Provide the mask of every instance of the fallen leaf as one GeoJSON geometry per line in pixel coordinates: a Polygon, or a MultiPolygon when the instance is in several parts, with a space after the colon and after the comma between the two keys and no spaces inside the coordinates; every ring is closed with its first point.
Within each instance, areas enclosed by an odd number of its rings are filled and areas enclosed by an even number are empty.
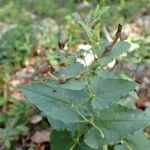
{"type": "Polygon", "coordinates": [[[36,124],[40,122],[42,119],[43,118],[39,115],[35,115],[31,117],[30,121],[32,124],[36,124]]]}
{"type": "Polygon", "coordinates": [[[35,143],[40,143],[49,142],[50,139],[49,139],[51,131],[50,129],[45,129],[47,130],[36,131],[31,137],[31,141],[35,143]]]}

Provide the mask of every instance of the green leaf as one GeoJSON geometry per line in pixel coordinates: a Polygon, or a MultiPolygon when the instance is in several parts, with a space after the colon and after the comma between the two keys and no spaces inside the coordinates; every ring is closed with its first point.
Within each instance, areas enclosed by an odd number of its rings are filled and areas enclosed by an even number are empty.
{"type": "Polygon", "coordinates": [[[134,132],[139,130],[150,124],[150,118],[149,120],[150,115],[149,113],[145,113],[138,110],[134,109],[119,105],[112,105],[111,107],[101,110],[95,110],[95,118],[94,122],[97,127],[98,128],[102,131],[105,137],[103,138],[102,138],[100,133],[99,132],[96,128],[92,128],[85,136],[85,143],[92,148],[98,149],[99,148],[107,144],[113,143],[118,141],[127,136],[134,133],[134,132]]]}
{"type": "Polygon", "coordinates": [[[122,54],[128,51],[130,47],[130,44],[128,42],[122,41],[117,43],[113,46],[113,47],[111,52],[108,53],[102,57],[101,57],[99,61],[101,65],[107,65],[107,64],[115,59],[122,54]]]}
{"type": "Polygon", "coordinates": [[[146,137],[144,134],[144,133],[142,130],[136,133],[131,136],[128,137],[124,139],[124,142],[127,147],[132,147],[132,150],[146,150],[149,146],[150,148],[150,140],[147,138],[146,137]]]}
{"type": "Polygon", "coordinates": [[[67,77],[75,77],[80,74],[81,71],[84,70],[84,66],[80,63],[78,62],[74,62],[76,63],[73,63],[66,67],[59,70],[56,74],[58,75],[62,75],[62,74],[66,76],[67,77]]]}
{"type": "Polygon", "coordinates": [[[93,30],[92,37],[92,39],[96,42],[100,40],[100,24],[97,24],[93,30]]]}
{"type": "Polygon", "coordinates": [[[59,131],[59,132],[55,130],[53,130],[51,136],[51,149],[54,150],[61,150],[61,149],[65,150],[69,150],[73,144],[74,142],[72,138],[71,139],[71,134],[69,132],[65,131],[59,131]]]}
{"type": "Polygon", "coordinates": [[[96,73],[98,77],[109,79],[109,78],[112,79],[112,78],[115,79],[120,79],[120,77],[118,77],[115,73],[114,74],[112,70],[106,69],[99,69],[101,70],[97,70],[96,73]]]}
{"type": "Polygon", "coordinates": [[[93,149],[88,146],[83,142],[79,145],[79,148],[77,149],[82,150],[95,150],[93,149]]]}
{"type": "Polygon", "coordinates": [[[82,21],[80,15],[77,13],[73,13],[72,15],[82,27],[86,32],[88,37],[89,37],[90,41],[92,41],[92,30],[88,25],[86,22],[82,21]]]}
{"type": "Polygon", "coordinates": [[[100,9],[99,5],[97,5],[97,7],[93,14],[93,22],[97,22],[102,16],[104,13],[108,11],[109,7],[109,6],[104,7],[100,9]]]}
{"type": "Polygon", "coordinates": [[[115,150],[146,150],[149,146],[150,148],[150,140],[147,138],[146,137],[143,131],[144,130],[141,130],[137,132],[130,136],[129,136],[123,140],[123,143],[125,143],[121,145],[117,145],[115,148],[115,150]]]}
{"type": "MultiPolygon", "coordinates": [[[[51,140],[51,149],[54,150],[58,150],[62,149],[63,146],[63,150],[71,150],[73,149],[70,149],[73,145],[75,141],[73,140],[70,133],[66,131],[59,131],[59,132],[55,130],[52,131],[51,140]]],[[[76,144],[76,145],[73,150],[93,150],[95,149],[93,149],[88,146],[83,142],[82,143],[76,144]]]]}
{"type": "Polygon", "coordinates": [[[94,77],[91,82],[91,86],[96,96],[93,98],[92,103],[93,108],[103,108],[108,106],[113,103],[113,102],[118,100],[121,96],[123,96],[132,90],[136,87],[136,83],[131,81],[120,79],[111,78],[112,76],[110,73],[110,78],[107,77],[109,77],[108,75],[104,77],[101,76],[101,73],[99,73],[99,75],[94,77]]]}
{"type": "Polygon", "coordinates": [[[111,43],[103,39],[102,39],[98,42],[100,43],[93,48],[94,53],[99,57],[97,58],[101,58],[101,57],[103,54],[105,50],[105,47],[111,43]]]}
{"type": "Polygon", "coordinates": [[[61,88],[71,90],[81,90],[85,88],[85,84],[86,85],[84,80],[79,80],[72,79],[68,80],[66,83],[60,84],[59,82],[52,80],[47,81],[46,85],[48,85],[50,87],[61,88]]]}
{"type": "Polygon", "coordinates": [[[25,95],[31,102],[31,103],[35,104],[38,108],[46,113],[46,115],[50,116],[54,119],[59,120],[65,123],[71,123],[77,122],[80,118],[74,108],[74,107],[80,103],[85,100],[87,95],[85,90],[78,91],[62,89],[63,88],[56,88],[50,87],[44,83],[34,83],[27,85],[22,88],[22,91],[25,95]]]}
{"type": "Polygon", "coordinates": [[[47,116],[48,120],[52,127],[52,129],[54,129],[58,131],[62,131],[66,130],[71,132],[73,134],[75,131],[75,127],[78,126],[74,123],[65,124],[65,123],[59,120],[54,119],[49,116],[47,116]]]}
{"type": "Polygon", "coordinates": [[[63,122],[59,120],[54,119],[49,116],[47,116],[47,118],[49,122],[51,125],[52,129],[56,129],[58,131],[62,131],[66,129],[66,124],[63,122]]]}

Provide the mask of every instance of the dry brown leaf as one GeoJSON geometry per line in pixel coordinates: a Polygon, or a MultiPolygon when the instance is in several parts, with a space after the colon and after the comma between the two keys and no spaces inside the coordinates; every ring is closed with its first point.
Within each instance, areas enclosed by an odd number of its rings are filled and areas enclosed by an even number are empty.
{"type": "Polygon", "coordinates": [[[43,118],[39,115],[35,115],[31,117],[30,121],[32,124],[36,124],[40,122],[42,119],[43,118]]]}
{"type": "Polygon", "coordinates": [[[47,130],[36,131],[31,137],[31,141],[35,143],[40,143],[49,142],[49,139],[51,131],[50,129],[45,129],[47,130]]]}

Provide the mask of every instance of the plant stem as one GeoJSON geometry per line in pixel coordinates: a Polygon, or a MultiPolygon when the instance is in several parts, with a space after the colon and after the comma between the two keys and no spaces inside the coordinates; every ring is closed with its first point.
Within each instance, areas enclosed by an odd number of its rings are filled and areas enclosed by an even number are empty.
{"type": "Polygon", "coordinates": [[[131,146],[124,140],[123,142],[127,148],[129,150],[133,150],[131,146]]]}
{"type": "Polygon", "coordinates": [[[108,146],[106,145],[104,145],[102,149],[103,150],[108,150],[108,146]]]}
{"type": "Polygon", "coordinates": [[[91,88],[87,79],[85,79],[89,92],[91,97],[93,97],[93,93],[91,88]]]}
{"type": "Polygon", "coordinates": [[[99,132],[100,133],[102,138],[104,138],[105,137],[101,129],[100,129],[92,122],[90,122],[99,132]]]}
{"type": "Polygon", "coordinates": [[[96,128],[94,129],[97,129],[103,139],[105,137],[102,131],[100,131],[102,130],[98,128],[94,123],[95,122],[93,122],[88,119],[83,115],[82,115],[80,111],[76,108],[77,113],[87,122],[89,123],[94,127],[96,128]]]}
{"type": "Polygon", "coordinates": [[[75,147],[77,143],[75,142],[71,147],[69,150],[73,150],[75,147]]]}
{"type": "MultiPolygon", "coordinates": [[[[73,150],[76,146],[78,142],[79,144],[80,135],[81,137],[80,131],[77,130],[77,134],[78,132],[76,139],[75,137],[75,142],[74,143],[69,150],[73,150]]],[[[78,127],[78,129],[79,129],[79,128],[78,127]]]]}

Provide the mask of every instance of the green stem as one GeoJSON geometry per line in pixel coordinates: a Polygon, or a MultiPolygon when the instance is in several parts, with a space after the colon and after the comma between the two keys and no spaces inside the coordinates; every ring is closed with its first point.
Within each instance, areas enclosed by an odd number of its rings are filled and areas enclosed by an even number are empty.
{"type": "Polygon", "coordinates": [[[93,97],[93,93],[91,88],[87,79],[85,79],[89,92],[91,97],[93,97]]]}
{"type": "Polygon", "coordinates": [[[102,149],[103,150],[108,150],[108,145],[104,145],[102,149]]]}
{"type": "Polygon", "coordinates": [[[73,150],[75,147],[77,143],[75,142],[71,147],[69,150],[73,150]]]}
{"type": "Polygon", "coordinates": [[[129,150],[133,150],[131,146],[124,140],[123,142],[127,148],[129,150]]]}
{"type": "Polygon", "coordinates": [[[77,113],[87,122],[89,123],[94,127],[96,128],[94,129],[97,129],[103,139],[105,137],[102,131],[100,130],[102,129],[100,129],[94,124],[95,123],[89,120],[83,115],[82,115],[80,111],[76,108],[77,113]]]}
{"type": "MultiPolygon", "coordinates": [[[[77,130],[77,136],[74,141],[76,141],[74,143],[69,150],[73,150],[79,142],[79,140],[81,136],[80,132],[81,131],[77,130]]],[[[78,129],[79,129],[79,128],[78,127],[78,129]]]]}
{"type": "Polygon", "coordinates": [[[98,130],[101,135],[102,139],[103,138],[105,137],[101,129],[100,129],[92,122],[90,122],[91,124],[92,125],[98,130]]]}

